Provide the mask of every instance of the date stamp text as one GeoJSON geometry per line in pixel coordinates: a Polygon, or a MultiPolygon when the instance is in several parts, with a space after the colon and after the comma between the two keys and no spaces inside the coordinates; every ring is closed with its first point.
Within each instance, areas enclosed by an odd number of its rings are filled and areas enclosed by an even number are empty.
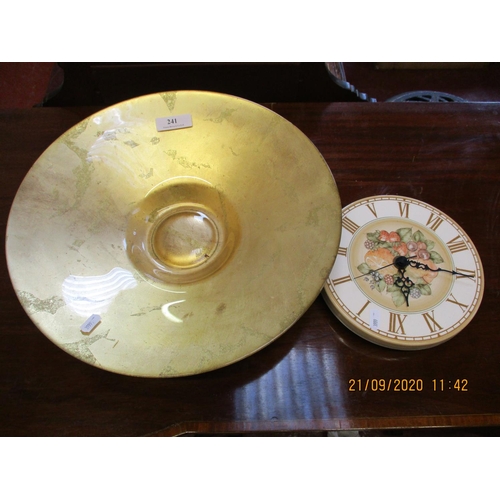
{"type": "Polygon", "coordinates": [[[425,391],[440,392],[454,391],[457,392],[467,392],[469,383],[468,379],[434,379],[426,381],[421,378],[374,378],[358,379],[352,378],[348,380],[348,392],[421,392],[425,391]]]}

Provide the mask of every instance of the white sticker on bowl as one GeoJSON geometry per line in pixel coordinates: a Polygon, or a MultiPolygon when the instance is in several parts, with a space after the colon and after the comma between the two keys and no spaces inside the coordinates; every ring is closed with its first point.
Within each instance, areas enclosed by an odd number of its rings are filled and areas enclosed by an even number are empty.
{"type": "Polygon", "coordinates": [[[97,314],[93,314],[84,322],[80,328],[81,332],[87,334],[91,332],[101,321],[101,317],[97,314]]]}
{"type": "Polygon", "coordinates": [[[177,129],[192,127],[192,116],[189,114],[185,114],[181,115],[172,116],[168,117],[156,118],[156,126],[158,132],[170,130],[177,129]]]}

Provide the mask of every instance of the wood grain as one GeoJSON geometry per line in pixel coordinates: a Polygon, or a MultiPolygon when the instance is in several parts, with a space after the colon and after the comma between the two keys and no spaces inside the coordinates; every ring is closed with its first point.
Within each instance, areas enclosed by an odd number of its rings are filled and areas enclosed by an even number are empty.
{"type": "MultiPolygon", "coordinates": [[[[322,152],[337,181],[343,205],[367,196],[387,194],[415,197],[448,213],[471,236],[482,258],[486,280],[486,290],[480,310],[470,325],[450,342],[428,350],[413,352],[393,351],[367,342],[348,331],[330,312],[321,296],[291,329],[263,350],[229,367],[201,375],[176,379],[139,379],[105,372],[76,360],[51,343],[33,325],[18,302],[8,276],[4,246],[1,251],[0,298],[2,321],[0,332],[0,434],[6,436],[124,436],[266,432],[443,427],[498,426],[500,422],[500,351],[497,347],[500,291],[499,224],[500,182],[500,104],[300,103],[267,105],[301,129],[322,152]],[[423,391],[349,391],[349,379],[422,379],[423,391]],[[467,391],[434,391],[432,379],[468,380],[467,391]]],[[[28,110],[0,112],[1,175],[0,224],[5,235],[9,210],[17,189],[34,161],[59,135],[98,108],[40,108],[28,110]]]]}

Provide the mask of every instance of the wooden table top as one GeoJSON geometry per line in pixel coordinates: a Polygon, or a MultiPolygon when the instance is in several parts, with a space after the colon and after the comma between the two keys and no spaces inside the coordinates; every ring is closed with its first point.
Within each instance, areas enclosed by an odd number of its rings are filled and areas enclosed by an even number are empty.
{"type": "MultiPolygon", "coordinates": [[[[4,244],[2,250],[0,285],[2,320],[0,327],[0,436],[114,436],[175,435],[190,432],[214,434],[226,433],[444,427],[500,426],[500,350],[498,343],[500,316],[500,186],[500,103],[435,104],[421,103],[297,103],[267,105],[301,129],[323,154],[337,182],[343,206],[364,197],[389,194],[417,198],[442,210],[464,228],[478,249],[484,267],[486,287],[482,304],[471,324],[452,340],[431,349],[413,352],[390,350],[370,343],[354,335],[333,316],[321,295],[294,326],[265,349],[231,366],[205,374],[176,379],[146,379],[123,376],[97,369],[66,354],[39,332],[23,310],[13,290],[7,271],[4,244]],[[419,391],[395,391],[357,390],[349,380],[422,379],[423,389],[419,391]],[[449,381],[465,380],[467,391],[434,389],[433,379],[449,381]]],[[[40,154],[63,132],[98,109],[92,108],[40,108],[0,112],[0,166],[1,170],[0,223],[4,236],[9,210],[19,184],[40,154]]]]}

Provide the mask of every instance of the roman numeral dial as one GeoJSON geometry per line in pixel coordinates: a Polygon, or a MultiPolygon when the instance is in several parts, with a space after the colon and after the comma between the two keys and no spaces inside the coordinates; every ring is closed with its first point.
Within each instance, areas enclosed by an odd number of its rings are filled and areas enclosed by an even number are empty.
{"type": "Polygon", "coordinates": [[[355,233],[359,228],[359,226],[351,220],[349,218],[345,217],[342,221],[342,225],[345,229],[351,233],[355,233]]]}
{"type": "Polygon", "coordinates": [[[483,268],[476,248],[463,229],[444,212],[422,201],[406,197],[381,195],[362,199],[343,208],[341,240],[333,268],[325,285],[323,294],[334,315],[353,332],[371,342],[393,349],[412,350],[429,348],[449,340],[470,325],[480,305],[484,290],[483,268]]]}
{"type": "Polygon", "coordinates": [[[464,251],[468,249],[467,244],[458,236],[451,240],[447,243],[449,250],[450,248],[451,253],[455,253],[464,251]]]}

